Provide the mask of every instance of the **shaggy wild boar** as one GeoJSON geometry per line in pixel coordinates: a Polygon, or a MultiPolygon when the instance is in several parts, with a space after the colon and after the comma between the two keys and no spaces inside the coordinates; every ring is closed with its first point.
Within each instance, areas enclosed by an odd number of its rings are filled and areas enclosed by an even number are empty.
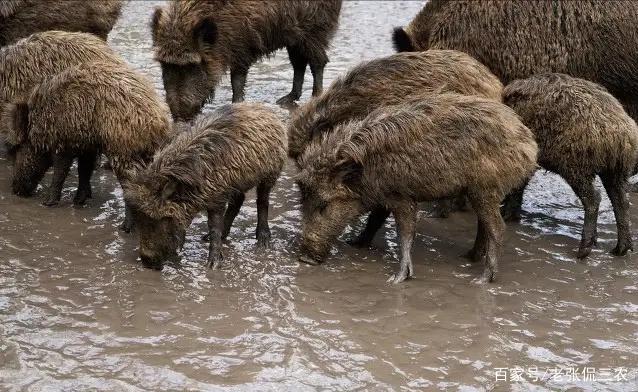
{"type": "Polygon", "coordinates": [[[34,33],[52,30],[58,30],[91,33],[105,40],[119,17],[123,2],[122,0],[103,0],[97,1],[75,0],[54,1],[32,0],[1,0],[0,5],[0,47],[9,44],[34,33]]]}
{"type": "MultiPolygon", "coordinates": [[[[627,181],[633,170],[638,157],[638,128],[634,120],[626,114],[621,104],[602,87],[594,83],[562,74],[544,74],[513,82],[504,89],[504,102],[515,110],[524,122],[534,133],[539,147],[538,162],[540,166],[562,176],[580,199],[585,211],[582,237],[578,253],[579,258],[587,257],[595,243],[597,235],[596,225],[600,200],[600,195],[594,184],[595,175],[599,175],[613,207],[617,226],[618,242],[612,253],[622,255],[633,249],[631,236],[627,194],[627,181]]],[[[519,218],[524,186],[507,198],[504,207],[504,216],[508,219],[519,218]]]]}
{"type": "Polygon", "coordinates": [[[317,0],[313,1],[291,0],[265,1],[243,0],[192,0],[178,1],[174,0],[166,8],[158,8],[153,16],[151,25],[156,58],[161,64],[164,84],[168,104],[175,119],[189,121],[197,114],[208,99],[214,97],[214,91],[223,74],[230,70],[234,102],[243,101],[246,78],[250,66],[259,59],[285,47],[288,52],[294,71],[292,91],[277,102],[283,105],[298,100],[301,94],[305,70],[308,64],[314,77],[313,96],[319,95],[322,91],[324,67],[328,60],[326,51],[336,29],[342,0],[317,0]]]}
{"type": "MultiPolygon", "coordinates": [[[[14,115],[16,139],[18,145],[12,186],[15,193],[28,196],[33,191],[47,170],[46,162],[54,150],[60,159],[70,159],[74,156],[80,156],[87,152],[101,150],[109,159],[113,166],[113,170],[125,190],[131,171],[139,169],[151,160],[154,152],[170,138],[172,130],[170,126],[168,109],[157,94],[151,82],[127,67],[109,62],[96,61],[77,65],[47,79],[34,90],[27,104],[18,104],[14,115]]],[[[127,218],[122,226],[125,231],[130,231],[133,222],[127,207],[127,218]]],[[[53,174],[59,178],[64,178],[66,174],[53,174]]],[[[57,165],[54,170],[62,170],[57,165]]],[[[63,169],[69,165],[60,165],[63,169]]]]}
{"type": "Polygon", "coordinates": [[[573,1],[569,0],[542,0],[538,1],[518,0],[499,1],[483,0],[430,0],[416,17],[405,29],[396,28],[394,34],[395,47],[400,51],[419,51],[431,49],[453,49],[465,52],[484,64],[506,84],[515,79],[525,78],[536,74],[552,72],[564,73],[599,83],[623,103],[624,107],[634,120],[638,120],[638,26],[634,17],[638,14],[638,2],[631,0],[610,1],[590,0],[573,1]]]}
{"type": "MultiPolygon", "coordinates": [[[[109,48],[105,41],[91,34],[56,31],[49,31],[34,34],[0,50],[0,133],[4,134],[8,150],[12,154],[16,143],[15,134],[10,133],[12,118],[6,118],[6,114],[13,111],[13,103],[26,103],[32,90],[44,80],[72,66],[96,60],[124,64],[123,60],[109,48]]],[[[74,203],[82,205],[91,194],[90,180],[98,154],[94,151],[85,151],[78,159],[79,184],[74,203]]],[[[45,205],[54,205],[59,202],[65,178],[54,176],[45,205]]],[[[49,160],[56,163],[56,167],[72,163],[68,156],[57,160],[53,155],[49,160]]],[[[68,172],[69,167],[60,167],[55,172],[60,175],[68,172]]]]}
{"type": "Polygon", "coordinates": [[[499,211],[499,205],[504,196],[523,182],[535,170],[537,149],[533,136],[512,110],[498,102],[486,98],[447,94],[425,95],[417,100],[378,109],[362,120],[339,125],[340,129],[311,144],[300,159],[301,170],[297,177],[302,197],[303,229],[300,260],[314,265],[327,255],[331,244],[349,222],[368,210],[381,205],[392,211],[396,221],[400,245],[400,269],[393,280],[398,283],[413,275],[410,251],[415,231],[418,202],[441,199],[465,191],[478,217],[477,239],[469,256],[486,262],[482,281],[492,281],[497,270],[497,255],[502,244],[504,224],[499,211]]]}
{"type": "Polygon", "coordinates": [[[268,223],[269,195],[283,166],[286,154],[285,126],[271,111],[260,105],[242,103],[224,106],[213,113],[197,117],[192,130],[180,134],[169,144],[160,150],[149,165],[135,176],[125,194],[126,200],[133,206],[140,233],[140,257],[146,267],[161,269],[163,261],[174,256],[183,243],[186,229],[197,213],[205,209],[208,213],[209,245],[208,267],[216,268],[222,259],[221,242],[228,234],[233,221],[240,209],[247,191],[256,187],[258,220],[256,234],[258,246],[267,247],[271,238],[268,223]]]}

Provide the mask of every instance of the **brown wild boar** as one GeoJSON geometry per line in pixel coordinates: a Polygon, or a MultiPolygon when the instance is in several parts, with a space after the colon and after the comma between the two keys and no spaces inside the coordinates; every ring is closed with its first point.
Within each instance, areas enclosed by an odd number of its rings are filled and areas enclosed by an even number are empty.
{"type": "Polygon", "coordinates": [[[233,221],[239,211],[248,190],[257,187],[257,243],[259,247],[267,247],[271,238],[268,223],[269,194],[279,175],[286,157],[286,144],[285,127],[273,112],[261,105],[241,103],[224,106],[212,113],[199,116],[190,131],[179,134],[172,142],[157,152],[152,162],[135,176],[125,193],[126,201],[133,206],[140,233],[140,256],[144,265],[151,268],[161,269],[164,260],[174,257],[184,241],[185,230],[198,212],[206,210],[208,214],[209,244],[208,267],[217,268],[222,259],[221,242],[228,235],[233,221]]]}
{"type": "MultiPolygon", "coordinates": [[[[630,228],[627,192],[628,185],[627,181],[633,170],[638,157],[638,128],[634,120],[626,114],[621,104],[601,86],[591,82],[561,74],[542,74],[510,83],[504,90],[504,102],[515,110],[527,126],[534,132],[539,149],[538,162],[540,166],[563,177],[582,202],[585,211],[583,228],[578,257],[583,259],[590,253],[597,236],[597,219],[600,200],[600,195],[594,184],[595,176],[599,175],[613,207],[617,226],[618,242],[612,253],[622,255],[633,249],[630,228]]],[[[507,198],[503,210],[506,220],[519,218],[524,189],[524,185],[507,198]]]]}
{"type": "MultiPolygon", "coordinates": [[[[155,151],[171,137],[168,108],[161,100],[150,81],[127,67],[110,62],[96,61],[77,65],[47,79],[34,90],[27,104],[18,104],[14,113],[15,139],[18,143],[12,185],[14,192],[20,195],[31,194],[47,170],[46,161],[55,150],[57,159],[68,161],[54,165],[54,171],[63,170],[69,167],[68,160],[90,151],[101,150],[109,159],[113,166],[113,170],[125,190],[131,171],[138,170],[151,160],[155,151]]],[[[121,229],[130,231],[132,223],[130,211],[127,207],[127,217],[121,229]]],[[[64,178],[66,174],[53,173],[56,178],[64,178]]]]}
{"type": "MultiPolygon", "coordinates": [[[[14,134],[8,134],[7,129],[11,129],[12,118],[8,118],[2,115],[13,111],[12,103],[26,103],[32,90],[44,80],[72,66],[96,60],[125,64],[123,60],[109,48],[105,41],[91,34],[56,31],[50,31],[34,34],[15,43],[0,49],[0,133],[4,134],[8,150],[12,154],[16,143],[14,134]]],[[[73,202],[78,205],[84,204],[87,198],[91,197],[91,186],[90,181],[98,154],[94,151],[85,150],[82,156],[78,156],[79,186],[73,202]]],[[[59,202],[65,178],[54,177],[45,205],[54,205],[59,202]]],[[[70,159],[57,160],[58,164],[72,164],[70,159]]],[[[61,168],[55,172],[61,174],[68,172],[69,168],[61,168]]],[[[49,161],[53,162],[55,158],[51,157],[49,161]]]]}
{"type": "Polygon", "coordinates": [[[151,24],[156,59],[160,61],[167,101],[175,119],[189,121],[199,112],[207,100],[213,98],[215,89],[223,75],[230,69],[233,102],[243,101],[246,78],[250,66],[259,59],[285,47],[288,52],[294,71],[292,91],[277,102],[281,104],[291,103],[301,96],[305,70],[308,64],[314,77],[313,96],[320,95],[322,88],[324,67],[328,60],[326,51],[337,27],[342,0],[317,0],[313,1],[291,0],[265,1],[243,0],[173,0],[168,6],[156,9],[151,24]]]}
{"type": "Polygon", "coordinates": [[[638,14],[638,2],[633,0],[606,1],[594,0],[540,0],[536,1],[522,0],[495,1],[489,0],[430,0],[405,29],[397,28],[394,33],[395,48],[400,51],[421,51],[431,49],[453,49],[465,52],[487,66],[504,84],[540,73],[557,72],[593,81],[602,85],[613,95],[621,101],[630,116],[638,121],[638,26],[635,19],[638,14]]]}
{"type": "Polygon", "coordinates": [[[105,40],[118,18],[124,2],[120,0],[103,0],[97,1],[75,0],[54,1],[32,0],[1,0],[0,5],[0,47],[9,44],[34,33],[52,30],[59,30],[75,32],[84,32],[93,34],[105,40]]]}
{"type": "Polygon", "coordinates": [[[504,196],[523,182],[535,170],[537,147],[530,131],[523,125],[513,111],[499,102],[485,98],[446,93],[438,95],[425,95],[414,101],[379,108],[362,120],[339,125],[340,129],[311,144],[300,159],[300,171],[297,177],[302,199],[303,228],[300,261],[315,264],[323,260],[328,253],[330,245],[349,223],[359,215],[380,205],[392,211],[396,221],[400,245],[400,269],[393,279],[396,284],[414,274],[410,252],[415,231],[418,202],[441,199],[465,191],[478,217],[477,239],[469,255],[476,260],[484,260],[485,268],[481,281],[492,281],[497,270],[497,256],[502,244],[504,224],[499,211],[499,205],[504,196]]]}

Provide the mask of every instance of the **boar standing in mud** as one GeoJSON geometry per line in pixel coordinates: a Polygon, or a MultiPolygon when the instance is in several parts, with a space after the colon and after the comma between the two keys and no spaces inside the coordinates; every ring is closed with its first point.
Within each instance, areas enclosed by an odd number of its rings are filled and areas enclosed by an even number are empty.
{"type": "MultiPolygon", "coordinates": [[[[0,134],[4,134],[9,154],[13,155],[17,142],[15,133],[9,132],[13,127],[11,123],[16,120],[9,115],[15,111],[14,103],[26,103],[32,90],[46,79],[61,72],[70,67],[96,60],[111,62],[115,64],[125,64],[123,60],[101,39],[91,34],[55,31],[34,34],[0,50],[0,134]]],[[[82,205],[91,195],[91,186],[90,181],[98,155],[97,151],[84,150],[83,155],[77,156],[79,184],[74,201],[75,205],[82,205]]],[[[65,178],[54,176],[45,205],[54,205],[59,202],[65,178]]],[[[56,159],[51,155],[49,163],[71,165],[72,161],[68,159],[56,159]]],[[[68,172],[70,167],[59,167],[56,173],[61,174],[68,172]]],[[[21,193],[26,196],[34,190],[30,186],[21,193]]]]}
{"type": "Polygon", "coordinates": [[[271,238],[268,223],[269,195],[279,175],[286,157],[286,138],[284,125],[271,111],[260,105],[243,103],[224,106],[213,113],[197,117],[192,130],[179,134],[173,141],[158,152],[149,166],[137,174],[125,194],[126,200],[133,206],[140,231],[140,257],[146,267],[161,269],[164,260],[175,257],[178,249],[184,243],[185,230],[199,211],[208,211],[209,246],[208,267],[217,268],[222,258],[221,243],[228,234],[234,219],[238,213],[248,190],[257,187],[257,201],[258,219],[256,235],[258,246],[267,247],[271,238]]]}
{"type": "MultiPolygon", "coordinates": [[[[589,255],[597,237],[596,225],[600,200],[600,195],[594,184],[595,175],[599,175],[613,207],[617,226],[618,243],[611,253],[622,255],[633,249],[631,236],[627,194],[628,180],[638,159],[638,128],[634,120],[626,114],[621,104],[602,87],[595,83],[561,74],[544,74],[512,82],[504,90],[504,102],[515,110],[524,123],[534,132],[539,147],[538,162],[541,167],[558,174],[569,184],[581,201],[585,210],[584,223],[578,257],[583,258],[589,255]]],[[[503,210],[506,219],[517,219],[520,215],[524,185],[507,198],[503,210]]]]}
{"type": "MultiPolygon", "coordinates": [[[[14,168],[13,191],[20,195],[28,195],[33,191],[46,172],[51,154],[55,151],[56,160],[67,160],[54,166],[55,171],[68,170],[70,160],[91,151],[101,150],[112,163],[114,172],[124,190],[131,172],[139,169],[151,160],[154,152],[170,138],[172,130],[170,126],[168,109],[157,94],[152,84],[147,79],[125,66],[112,63],[95,61],[74,66],[44,81],[33,91],[27,104],[18,104],[15,108],[14,118],[16,139],[18,143],[14,168]]],[[[122,229],[130,232],[132,222],[129,207],[122,229]]],[[[55,178],[65,178],[67,173],[54,173],[55,178]]]]}
{"type": "Polygon", "coordinates": [[[300,159],[301,170],[297,177],[302,199],[303,229],[300,261],[313,264],[322,261],[329,252],[330,245],[349,223],[359,215],[380,205],[392,211],[396,221],[400,245],[400,269],[393,280],[397,284],[414,274],[410,252],[415,233],[418,202],[435,200],[466,192],[478,219],[477,238],[470,255],[475,260],[484,260],[485,268],[481,281],[492,281],[497,270],[497,256],[503,241],[504,224],[498,208],[503,197],[530,175],[536,167],[537,146],[530,131],[523,125],[512,110],[494,100],[453,94],[425,95],[415,101],[379,108],[362,120],[340,125],[338,130],[311,144],[300,159]]]}
{"type": "Polygon", "coordinates": [[[175,120],[191,121],[208,99],[213,97],[215,89],[222,76],[230,69],[233,102],[243,101],[246,78],[250,66],[259,59],[285,47],[288,52],[294,71],[292,91],[277,102],[286,105],[300,98],[305,71],[308,64],[314,77],[313,96],[319,95],[322,91],[324,67],[328,60],[326,51],[337,27],[342,0],[320,0],[312,1],[290,0],[266,1],[242,0],[188,0],[184,1],[173,1],[166,7],[156,9],[151,24],[156,59],[161,63],[166,98],[175,120]]]}
{"type": "MultiPolygon", "coordinates": [[[[500,81],[483,65],[466,54],[461,52],[448,50],[430,50],[425,52],[411,53],[401,53],[362,63],[337,80],[320,96],[305,104],[294,117],[289,128],[289,157],[298,160],[307,146],[314,140],[320,139],[324,134],[332,132],[337,125],[352,120],[360,120],[377,108],[410,100],[425,93],[451,92],[466,95],[475,95],[500,101],[503,87],[500,81]]],[[[381,206],[373,210],[368,220],[366,227],[352,244],[358,246],[368,246],[375,234],[382,226],[390,212],[381,206]]],[[[440,201],[436,212],[442,216],[448,215],[453,206],[447,201],[440,201]]]]}
{"type": "Polygon", "coordinates": [[[97,1],[77,0],[51,1],[43,0],[1,0],[0,5],[0,47],[9,44],[34,33],[52,30],[56,30],[91,33],[105,40],[118,19],[124,2],[120,0],[101,0],[97,1]]]}
{"type": "Polygon", "coordinates": [[[610,1],[590,0],[541,0],[537,1],[521,0],[496,1],[486,0],[430,0],[405,29],[397,28],[394,33],[394,43],[398,51],[421,51],[431,49],[453,49],[465,52],[487,66],[504,84],[540,73],[557,72],[593,81],[602,85],[621,102],[631,117],[638,122],[638,25],[635,20],[638,13],[638,2],[633,0],[610,1]]]}

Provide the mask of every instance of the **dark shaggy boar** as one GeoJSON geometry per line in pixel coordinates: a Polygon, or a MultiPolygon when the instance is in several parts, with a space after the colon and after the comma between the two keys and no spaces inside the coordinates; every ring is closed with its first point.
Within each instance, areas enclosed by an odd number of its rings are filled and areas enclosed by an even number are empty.
{"type": "Polygon", "coordinates": [[[119,17],[123,2],[122,0],[101,0],[97,1],[77,0],[51,1],[39,0],[1,0],[0,5],[0,47],[9,44],[34,33],[52,30],[58,30],[91,33],[105,40],[119,17]]]}
{"type": "MultiPolygon", "coordinates": [[[[18,147],[14,169],[13,191],[19,195],[31,194],[47,170],[46,161],[54,151],[60,160],[82,155],[90,151],[101,150],[109,159],[113,166],[113,170],[125,190],[130,172],[139,169],[151,160],[154,152],[170,138],[172,130],[170,126],[168,109],[159,97],[150,81],[124,65],[95,61],[74,66],[46,80],[33,91],[27,104],[18,104],[14,115],[18,147]]],[[[132,224],[129,208],[123,229],[128,232],[132,224]]],[[[55,165],[55,170],[63,170],[69,167],[67,163],[55,165]]],[[[67,173],[54,173],[54,177],[64,178],[67,173]]]]}
{"type": "Polygon", "coordinates": [[[292,92],[277,102],[283,104],[292,102],[300,98],[306,68],[309,64],[314,77],[313,96],[320,95],[322,88],[324,67],[328,60],[326,51],[337,26],[342,0],[316,0],[312,1],[292,0],[263,1],[245,0],[186,0],[171,2],[166,8],[158,8],[154,13],[151,24],[156,59],[161,63],[164,84],[168,103],[174,118],[189,121],[200,111],[206,100],[213,97],[215,88],[224,74],[230,70],[234,102],[243,101],[245,84],[248,71],[253,63],[281,48],[287,48],[294,71],[292,92]]]}
{"type": "Polygon", "coordinates": [[[413,275],[410,251],[415,231],[418,202],[441,199],[465,191],[478,217],[478,233],[471,255],[476,260],[484,259],[485,265],[482,281],[492,281],[497,270],[497,255],[502,243],[504,224],[499,211],[502,198],[530,175],[536,167],[537,146],[530,131],[523,125],[513,111],[500,103],[490,99],[452,94],[422,96],[417,100],[378,109],[361,121],[342,124],[339,130],[310,145],[300,160],[301,170],[297,178],[302,197],[303,228],[301,261],[313,264],[321,261],[328,253],[331,244],[349,222],[361,214],[380,205],[390,210],[396,219],[400,245],[400,269],[393,279],[396,284],[413,275]]]}
{"type": "Polygon", "coordinates": [[[134,208],[140,232],[140,254],[142,262],[148,267],[161,269],[163,261],[174,256],[184,240],[185,230],[197,214],[205,209],[208,213],[209,245],[208,266],[216,268],[222,259],[221,242],[228,234],[233,221],[239,211],[247,191],[256,187],[258,220],[256,234],[258,246],[265,247],[269,245],[270,233],[268,222],[269,194],[281,171],[286,155],[286,141],[284,124],[269,110],[262,105],[242,103],[224,106],[213,113],[198,117],[191,131],[179,134],[173,141],[158,152],[149,166],[136,175],[126,192],[125,197],[134,208]]]}
{"type": "Polygon", "coordinates": [[[633,0],[613,1],[587,0],[540,0],[536,1],[522,0],[495,1],[487,0],[431,0],[405,29],[395,29],[394,40],[396,48],[400,51],[420,51],[430,49],[453,49],[465,52],[484,64],[506,84],[515,79],[525,78],[535,74],[553,72],[564,73],[599,83],[623,103],[624,107],[634,120],[638,120],[638,25],[635,20],[638,13],[638,2],[633,0]]]}
{"type": "MultiPolygon", "coordinates": [[[[16,135],[8,131],[13,128],[10,124],[14,119],[6,117],[6,113],[13,112],[12,103],[26,103],[32,90],[44,80],[72,66],[96,60],[124,64],[123,60],[109,48],[105,41],[91,34],[56,31],[50,31],[34,34],[0,50],[0,133],[5,135],[5,139],[9,152],[13,152],[16,142],[16,135]]],[[[74,200],[74,204],[83,204],[91,194],[90,180],[98,153],[94,151],[85,151],[84,155],[78,157],[79,186],[74,200]]],[[[59,200],[65,178],[54,177],[45,205],[55,205],[59,200]]],[[[56,165],[72,163],[69,159],[57,159],[50,157],[51,162],[56,161],[56,165]]],[[[55,172],[59,174],[68,172],[69,168],[61,168],[55,172]]]]}
{"type": "MultiPolygon", "coordinates": [[[[562,176],[580,199],[585,210],[584,223],[578,257],[583,258],[589,254],[597,236],[596,224],[600,200],[600,195],[594,184],[595,175],[599,175],[613,207],[617,226],[618,242],[612,253],[623,256],[629,250],[633,249],[631,236],[627,194],[627,181],[633,170],[638,156],[638,128],[633,119],[626,114],[621,104],[602,87],[594,83],[562,74],[544,74],[513,82],[504,89],[504,102],[515,110],[524,122],[534,133],[539,147],[538,162],[540,166],[562,176]]],[[[504,216],[510,219],[519,217],[524,186],[507,198],[504,208],[504,216]]]]}

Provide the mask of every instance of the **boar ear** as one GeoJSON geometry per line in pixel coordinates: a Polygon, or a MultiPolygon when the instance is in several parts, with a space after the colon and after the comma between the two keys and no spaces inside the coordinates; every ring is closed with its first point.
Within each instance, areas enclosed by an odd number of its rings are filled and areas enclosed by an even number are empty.
{"type": "Polygon", "coordinates": [[[411,41],[410,37],[405,30],[401,27],[396,27],[393,32],[392,39],[394,48],[398,52],[410,52],[414,51],[414,47],[411,41]]]}
{"type": "Polygon", "coordinates": [[[200,39],[203,44],[212,45],[216,42],[218,33],[216,24],[214,20],[210,18],[206,18],[201,21],[194,29],[194,38],[198,43],[200,39]]]}
{"type": "Polygon", "coordinates": [[[150,26],[151,28],[151,32],[154,40],[156,39],[157,35],[157,31],[159,26],[159,22],[163,14],[163,11],[161,7],[156,7],[152,17],[150,26]]]}
{"type": "Polygon", "coordinates": [[[169,179],[164,186],[161,192],[161,196],[162,200],[167,200],[172,198],[175,194],[178,188],[178,184],[176,180],[172,179],[169,179]]]}

